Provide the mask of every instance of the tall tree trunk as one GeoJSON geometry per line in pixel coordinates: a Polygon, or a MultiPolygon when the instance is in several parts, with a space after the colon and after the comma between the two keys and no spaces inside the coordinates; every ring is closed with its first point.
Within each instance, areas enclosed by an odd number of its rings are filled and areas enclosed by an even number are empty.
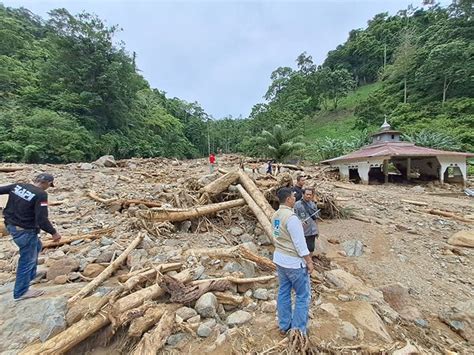
{"type": "Polygon", "coordinates": [[[447,77],[447,75],[446,74],[444,78],[443,89],[443,95],[442,104],[444,107],[445,100],[446,102],[447,92],[449,87],[452,81],[449,81],[447,77]]]}
{"type": "Polygon", "coordinates": [[[404,81],[404,104],[408,103],[407,102],[407,79],[405,76],[404,81]]]}

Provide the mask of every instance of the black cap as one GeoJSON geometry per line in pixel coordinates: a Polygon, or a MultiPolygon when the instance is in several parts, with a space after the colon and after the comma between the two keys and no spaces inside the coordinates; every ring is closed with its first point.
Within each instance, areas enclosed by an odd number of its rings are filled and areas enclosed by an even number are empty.
{"type": "Polygon", "coordinates": [[[38,181],[42,181],[49,182],[51,187],[54,187],[54,179],[53,175],[46,173],[42,173],[38,175],[37,174],[36,180],[38,181]]]}

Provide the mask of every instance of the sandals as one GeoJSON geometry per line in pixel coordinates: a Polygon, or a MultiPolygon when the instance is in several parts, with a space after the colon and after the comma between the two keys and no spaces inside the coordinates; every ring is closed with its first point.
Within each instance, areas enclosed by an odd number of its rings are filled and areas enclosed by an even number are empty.
{"type": "Polygon", "coordinates": [[[27,292],[17,299],[14,300],[17,301],[33,298],[39,297],[45,293],[43,290],[29,289],[27,292]]]}

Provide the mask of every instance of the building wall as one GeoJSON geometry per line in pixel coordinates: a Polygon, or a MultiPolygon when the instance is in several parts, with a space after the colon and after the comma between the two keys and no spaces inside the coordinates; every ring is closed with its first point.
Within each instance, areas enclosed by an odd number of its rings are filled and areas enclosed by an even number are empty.
{"type": "Polygon", "coordinates": [[[370,168],[375,167],[383,166],[384,157],[378,157],[376,158],[370,158],[366,160],[362,161],[352,162],[340,162],[336,165],[339,169],[341,180],[349,180],[349,169],[357,169],[360,177],[363,184],[369,184],[369,174],[370,168]]]}
{"type": "Polygon", "coordinates": [[[437,158],[441,165],[439,174],[441,183],[442,182],[444,182],[444,175],[446,171],[449,167],[458,167],[462,175],[462,178],[465,183],[467,180],[467,166],[466,159],[465,157],[453,156],[438,156],[437,158]]]}

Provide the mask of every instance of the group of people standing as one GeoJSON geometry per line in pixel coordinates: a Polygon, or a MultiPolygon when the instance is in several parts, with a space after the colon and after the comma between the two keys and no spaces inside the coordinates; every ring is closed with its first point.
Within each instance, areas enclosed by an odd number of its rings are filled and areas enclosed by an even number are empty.
{"type": "Polygon", "coordinates": [[[315,249],[316,240],[319,235],[317,221],[319,211],[314,200],[314,188],[304,188],[305,176],[298,176],[295,186],[291,188],[281,188],[277,193],[280,206],[272,217],[273,235],[275,242],[275,249],[273,260],[277,267],[279,286],[277,301],[278,325],[282,336],[292,329],[299,331],[305,336],[307,332],[307,326],[311,296],[310,276],[314,269],[312,255],[315,249]],[[292,308],[291,293],[293,289],[295,293],[295,304],[292,308]]]}

